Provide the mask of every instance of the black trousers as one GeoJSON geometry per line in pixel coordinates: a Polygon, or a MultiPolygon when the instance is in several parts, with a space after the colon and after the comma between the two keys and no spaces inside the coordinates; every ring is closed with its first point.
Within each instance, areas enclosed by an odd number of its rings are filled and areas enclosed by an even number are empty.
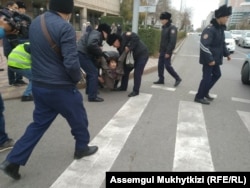
{"type": "Polygon", "coordinates": [[[145,66],[148,60],[148,56],[142,56],[144,57],[139,57],[139,58],[135,60],[134,68],[125,67],[127,66],[125,64],[124,67],[124,74],[121,81],[121,89],[126,90],[127,90],[128,85],[129,77],[130,72],[134,69],[134,82],[133,91],[139,93],[140,88],[141,84],[142,77],[145,66]]]}
{"type": "Polygon", "coordinates": [[[220,65],[211,66],[207,65],[203,65],[202,72],[203,70],[203,76],[199,86],[198,93],[196,94],[196,98],[198,99],[202,99],[208,94],[209,94],[210,89],[211,89],[221,76],[221,74],[220,65]]]}
{"type": "Polygon", "coordinates": [[[172,53],[169,58],[165,58],[165,55],[166,53],[161,52],[159,57],[158,64],[158,71],[159,81],[165,82],[164,81],[164,71],[165,67],[166,69],[171,76],[176,80],[179,80],[180,78],[179,76],[174,69],[171,64],[171,59],[172,53]]]}

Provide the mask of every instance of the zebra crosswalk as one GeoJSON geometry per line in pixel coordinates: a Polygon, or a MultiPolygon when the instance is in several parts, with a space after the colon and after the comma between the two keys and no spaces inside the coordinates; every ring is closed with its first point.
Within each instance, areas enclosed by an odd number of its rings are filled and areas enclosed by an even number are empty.
{"type": "Polygon", "coordinates": [[[109,171],[111,167],[121,150],[128,137],[138,121],[147,105],[149,102],[152,95],[148,94],[140,94],[140,97],[130,98],[123,106],[114,116],[100,132],[94,139],[91,143],[91,145],[98,145],[99,151],[94,155],[90,157],[87,157],[81,160],[76,160],[72,162],[72,163],[55,182],[50,188],[64,188],[72,187],[72,182],[74,182],[73,187],[77,188],[84,187],[92,188],[96,188],[100,187],[102,183],[105,178],[105,173],[103,172],[109,171]]]}
{"type": "MultiPolygon", "coordinates": [[[[114,163],[127,140],[134,128],[146,109],[147,109],[152,98],[152,94],[139,93],[140,95],[129,99],[120,109],[99,133],[92,141],[90,145],[98,145],[99,147],[97,154],[78,160],[73,161],[51,186],[50,188],[62,188],[70,187],[74,188],[87,187],[100,188],[105,179],[105,172],[109,171],[114,163]]],[[[179,101],[178,116],[176,130],[176,134],[174,155],[172,171],[215,171],[209,141],[203,109],[201,104],[190,101],[179,101]]],[[[239,117],[250,132],[250,112],[237,111],[239,117]]],[[[232,101],[243,102],[247,103],[250,101],[247,100],[232,98],[232,101]]],[[[192,90],[189,94],[196,94],[192,90]]],[[[213,93],[213,97],[217,97],[217,95],[213,93]]],[[[158,89],[160,87],[152,87],[158,89]]]]}

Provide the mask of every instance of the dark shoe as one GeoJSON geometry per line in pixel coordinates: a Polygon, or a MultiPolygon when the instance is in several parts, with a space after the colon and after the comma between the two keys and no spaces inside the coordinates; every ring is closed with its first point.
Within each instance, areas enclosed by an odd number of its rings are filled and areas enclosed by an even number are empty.
{"type": "Polygon", "coordinates": [[[201,99],[195,98],[194,101],[199,103],[209,105],[211,103],[205,99],[201,99]]]}
{"type": "Polygon", "coordinates": [[[88,148],[84,150],[81,150],[75,151],[74,155],[74,159],[80,159],[85,156],[89,156],[97,152],[98,148],[97,146],[88,146],[88,148]]]}
{"type": "Polygon", "coordinates": [[[8,162],[9,161],[5,161],[0,165],[0,169],[7,175],[16,180],[18,180],[22,177],[21,176],[19,173],[19,169],[20,165],[8,162]]]}
{"type": "Polygon", "coordinates": [[[164,81],[162,81],[158,80],[158,81],[152,83],[157,84],[164,84],[164,81]]]}
{"type": "Polygon", "coordinates": [[[178,79],[178,81],[177,79],[174,85],[174,87],[176,87],[181,83],[182,79],[178,79]]]}
{"type": "Polygon", "coordinates": [[[103,102],[105,100],[103,98],[97,97],[93,99],[88,99],[89,102],[103,102]]]}
{"type": "Polygon", "coordinates": [[[6,141],[1,145],[0,146],[0,152],[2,152],[13,148],[14,144],[14,140],[13,139],[9,139],[6,141]]]}
{"type": "Polygon", "coordinates": [[[209,94],[208,94],[204,97],[209,101],[213,101],[214,99],[214,98],[209,96],[209,94]]]}
{"type": "Polygon", "coordinates": [[[33,96],[31,95],[29,96],[22,96],[21,101],[24,102],[29,101],[33,101],[33,96]]]}
{"type": "Polygon", "coordinates": [[[128,96],[129,97],[133,97],[139,95],[139,92],[136,92],[135,91],[131,92],[128,96]]]}
{"type": "Polygon", "coordinates": [[[4,71],[4,69],[2,68],[0,68],[0,71],[4,71]]]}

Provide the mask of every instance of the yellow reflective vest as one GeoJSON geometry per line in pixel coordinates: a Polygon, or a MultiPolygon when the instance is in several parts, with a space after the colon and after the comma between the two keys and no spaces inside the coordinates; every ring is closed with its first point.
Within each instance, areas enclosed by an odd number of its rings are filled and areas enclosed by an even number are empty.
{"type": "Polygon", "coordinates": [[[30,43],[23,43],[25,44],[20,44],[13,49],[9,55],[7,61],[8,66],[15,67],[13,68],[26,69],[31,69],[31,57],[30,53],[26,52],[24,48],[24,45],[30,43]]]}

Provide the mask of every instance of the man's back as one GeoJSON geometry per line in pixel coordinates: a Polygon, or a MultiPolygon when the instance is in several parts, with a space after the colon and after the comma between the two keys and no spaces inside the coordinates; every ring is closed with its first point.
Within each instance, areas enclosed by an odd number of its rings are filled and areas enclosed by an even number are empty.
{"type": "Polygon", "coordinates": [[[80,66],[78,56],[76,49],[76,44],[75,40],[76,36],[74,30],[71,25],[61,18],[57,13],[48,11],[44,16],[47,29],[52,39],[61,50],[61,54],[59,55],[51,48],[49,42],[46,38],[42,30],[41,21],[41,15],[34,19],[30,27],[30,40],[31,46],[32,62],[33,82],[48,85],[56,85],[60,86],[65,85],[73,85],[80,80],[80,66]]]}

